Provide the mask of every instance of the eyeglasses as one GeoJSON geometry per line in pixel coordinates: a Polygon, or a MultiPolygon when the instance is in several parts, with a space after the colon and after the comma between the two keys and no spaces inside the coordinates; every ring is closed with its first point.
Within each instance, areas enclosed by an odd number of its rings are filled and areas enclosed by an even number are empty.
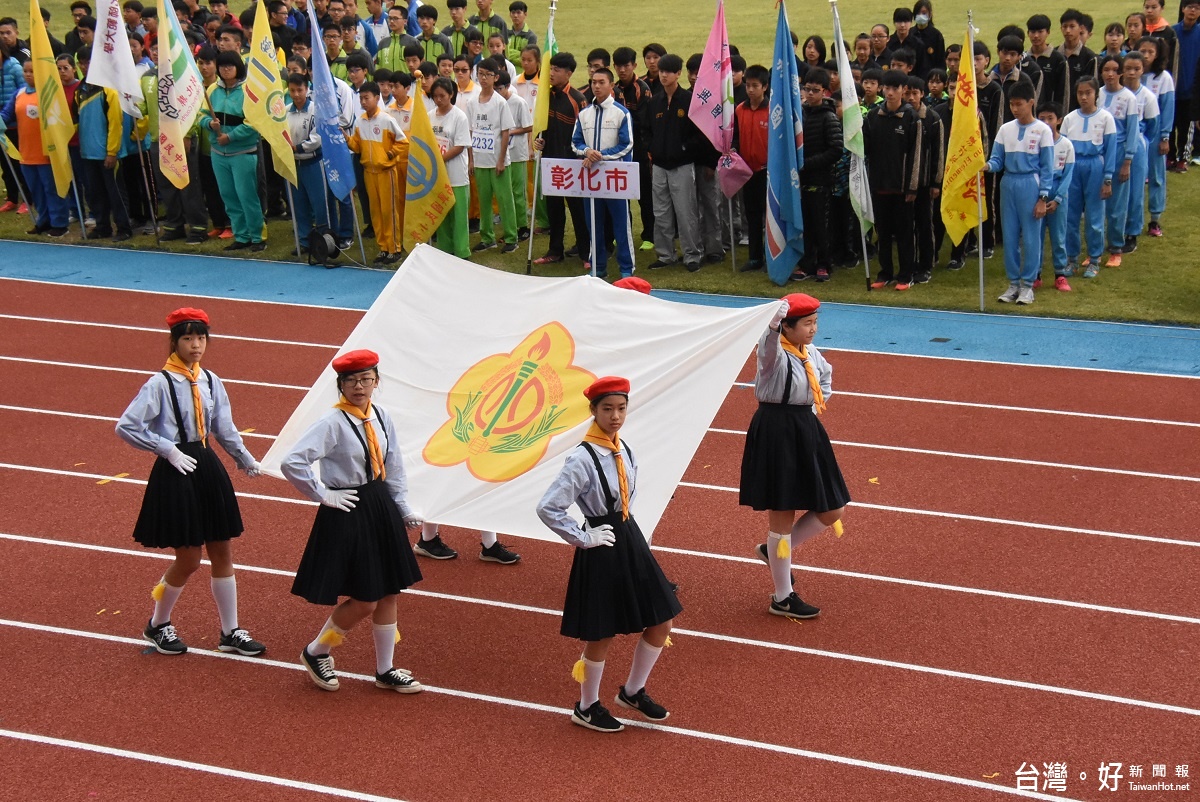
{"type": "Polygon", "coordinates": [[[814,87],[810,86],[803,86],[802,91],[807,93],[818,94],[823,93],[824,89],[818,86],[814,87]]]}
{"type": "Polygon", "coordinates": [[[348,387],[363,387],[365,388],[374,386],[378,380],[374,377],[369,377],[357,379],[347,378],[341,380],[341,385],[348,387]]]}

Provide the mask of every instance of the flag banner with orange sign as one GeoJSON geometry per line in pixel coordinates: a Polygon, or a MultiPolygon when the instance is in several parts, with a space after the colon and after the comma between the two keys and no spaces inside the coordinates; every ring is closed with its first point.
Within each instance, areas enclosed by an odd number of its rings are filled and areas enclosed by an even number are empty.
{"type": "MultiPolygon", "coordinates": [[[[633,512],[648,538],[653,532],[716,413],[779,303],[733,309],[674,302],[615,287],[591,276],[552,278],[513,274],[464,261],[423,244],[413,251],[337,353],[366,347],[380,354],[381,382],[373,400],[391,414],[405,460],[410,505],[426,521],[554,541],[559,539],[537,519],[535,507],[589,427],[591,418],[583,390],[598,377],[615,374],[631,380],[629,416],[620,433],[639,463],[638,483],[633,512]]],[[[267,472],[280,477],[279,464],[306,429],[328,412],[336,400],[335,372],[328,365],[282,430],[262,463],[267,472]]]]}

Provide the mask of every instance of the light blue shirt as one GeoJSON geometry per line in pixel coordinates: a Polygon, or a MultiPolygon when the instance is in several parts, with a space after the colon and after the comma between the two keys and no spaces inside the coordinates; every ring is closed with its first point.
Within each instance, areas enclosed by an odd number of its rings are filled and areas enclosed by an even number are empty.
{"type": "Polygon", "coordinates": [[[991,172],[1003,172],[1007,175],[1033,174],[1037,177],[1040,194],[1045,195],[1053,180],[1053,133],[1047,125],[1038,119],[1024,125],[1014,120],[1002,125],[993,144],[991,156],[988,161],[988,167],[991,172]]]}
{"type": "Polygon", "coordinates": [[[1115,92],[1111,92],[1103,85],[1100,89],[1100,105],[1112,115],[1116,124],[1117,133],[1118,151],[1123,154],[1123,160],[1132,160],[1137,152],[1138,144],[1138,136],[1129,136],[1130,130],[1138,130],[1140,126],[1139,122],[1136,99],[1131,91],[1124,87],[1115,92]]]}
{"type": "MultiPolygon", "coordinates": [[[[757,371],[755,381],[755,396],[758,401],[768,403],[785,403],[809,406],[815,402],[803,361],[783,349],[779,341],[780,333],[768,328],[760,338],[757,351],[757,371]],[[783,398],[789,362],[792,368],[792,384],[789,397],[783,398]]],[[[807,348],[808,359],[813,365],[826,402],[832,395],[832,368],[815,346],[810,344],[807,348]]]]}
{"type": "MultiPolygon", "coordinates": [[[[562,469],[537,506],[537,514],[544,524],[571,545],[580,546],[587,543],[581,526],[567,511],[574,502],[586,518],[597,518],[608,514],[610,509],[620,510],[620,498],[605,499],[593,460],[586,450],[590,447],[595,450],[612,494],[619,494],[619,483],[615,455],[609,449],[588,444],[573,450],[568,456],[562,469]]],[[[621,448],[629,488],[631,516],[636,494],[637,464],[623,442],[621,448]]]]}
{"type": "Polygon", "coordinates": [[[1064,137],[1070,139],[1074,148],[1076,160],[1099,158],[1103,159],[1103,173],[1105,181],[1111,181],[1117,168],[1118,148],[1116,132],[1116,124],[1111,114],[1099,107],[1092,115],[1085,115],[1079,110],[1072,111],[1065,117],[1060,127],[1060,134],[1064,137]]]}

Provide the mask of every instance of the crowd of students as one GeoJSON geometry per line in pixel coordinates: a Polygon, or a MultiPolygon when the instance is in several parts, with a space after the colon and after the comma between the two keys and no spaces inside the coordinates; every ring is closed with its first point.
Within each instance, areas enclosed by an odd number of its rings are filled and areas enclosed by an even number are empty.
{"type": "MultiPolygon", "coordinates": [[[[526,2],[511,2],[507,22],[484,0],[468,19],[467,0],[446,0],[451,23],[438,31],[439,8],[417,7],[413,36],[407,8],[368,0],[363,20],[354,0],[311,0],[321,30],[310,30],[307,0],[274,0],[266,5],[276,46],[288,53],[289,126],[298,164],[299,186],[288,188],[242,115],[243,58],[256,7],[233,17],[219,0],[207,9],[185,0],[174,6],[208,90],[209,101],[188,142],[199,181],[179,192],[157,171],[156,104],[139,120],[121,112],[115,92],[85,82],[96,21],[87,0],[71,3],[75,25],[57,49],[60,75],[78,127],[71,146],[81,200],[56,197],[34,119],[20,112],[36,101],[27,49],[12,18],[0,19],[0,104],[9,137],[23,154],[19,170],[5,161],[6,211],[22,211],[24,189],[38,212],[32,233],[59,237],[81,212],[96,236],[122,241],[161,223],[160,239],[199,244],[214,236],[232,240],[227,249],[265,249],[265,218],[295,216],[301,256],[314,232],[328,231],[342,250],[359,234],[376,240],[380,265],[403,258],[404,186],[416,80],[442,150],[456,202],[434,238],[438,247],[462,257],[495,248],[509,254],[533,233],[550,235],[538,265],[578,257],[591,269],[593,216],[598,275],[612,253],[625,277],[634,271],[633,220],[628,202],[597,204],[594,216],[585,198],[543,197],[534,186],[534,157],[631,160],[641,168],[640,250],[655,250],[650,270],[682,263],[690,272],[720,260],[738,244],[750,249],[741,271],[762,270],[770,71],[734,53],[735,147],[754,172],[728,213],[716,179],[717,151],[688,118],[691,90],[702,58],[673,55],[656,42],[641,47],[642,75],[634,47],[591,50],[586,59],[589,82],[576,90],[576,57],[559,51],[543,77],[537,36],[529,30],[526,2]],[[334,77],[341,124],[353,152],[364,230],[350,199],[340,200],[327,187],[310,96],[311,62],[323,57],[334,77]],[[619,112],[621,122],[602,137],[583,131],[592,105],[619,112]],[[539,90],[550,92],[548,128],[534,140],[531,115],[539,90]],[[565,247],[569,211],[575,247],[565,247]]],[[[958,270],[978,248],[989,258],[1000,241],[1011,286],[999,300],[1029,303],[1041,281],[1042,248],[1048,234],[1056,289],[1069,291],[1069,278],[1119,266],[1143,233],[1162,237],[1167,171],[1187,172],[1200,97],[1192,97],[1200,55],[1200,0],[1182,0],[1176,25],[1167,23],[1160,0],[1144,0],[1143,10],[1104,27],[1102,50],[1088,49],[1095,21],[1073,8],[1059,15],[1060,46],[1050,44],[1054,21],[1042,13],[998,31],[995,48],[976,40],[971,64],[988,167],[984,180],[988,214],[979,243],[973,233],[949,250],[947,269],[958,270]],[[1040,144],[1036,159],[1018,157],[1029,129],[1040,144]]],[[[868,172],[877,225],[867,252],[880,263],[872,288],[903,290],[930,281],[946,240],[939,199],[962,53],[934,25],[930,0],[921,0],[845,43],[864,116],[868,172]]],[[[849,156],[842,143],[840,82],[835,60],[821,36],[793,36],[803,95],[805,138],[800,195],[805,221],[805,254],[791,278],[827,281],[835,268],[858,264],[861,240],[848,193],[849,156]]],[[[158,21],[154,9],[129,0],[123,6],[133,62],[144,69],[144,95],[155,97],[158,21]]]]}

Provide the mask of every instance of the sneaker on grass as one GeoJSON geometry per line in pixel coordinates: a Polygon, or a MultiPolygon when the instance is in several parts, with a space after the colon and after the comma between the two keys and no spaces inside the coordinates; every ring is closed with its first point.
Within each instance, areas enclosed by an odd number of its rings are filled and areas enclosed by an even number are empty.
{"type": "Polygon", "coordinates": [[[1019,284],[1010,284],[1007,290],[1002,295],[998,297],[998,301],[1004,303],[1011,303],[1017,300],[1021,289],[1019,284]]]}
{"type": "Polygon", "coordinates": [[[422,685],[406,671],[402,669],[392,668],[387,672],[375,675],[375,687],[407,694],[420,693],[423,689],[422,685]]]}
{"type": "Polygon", "coordinates": [[[520,555],[510,550],[503,544],[498,541],[491,546],[481,548],[480,556],[480,560],[499,563],[505,565],[515,564],[521,560],[520,555]]]}
{"type": "Polygon", "coordinates": [[[179,655],[187,652],[187,647],[179,637],[174,626],[168,621],[156,627],[149,622],[143,632],[143,639],[151,643],[159,653],[167,655],[179,655]]]}
{"type": "Polygon", "coordinates": [[[243,628],[237,628],[227,634],[221,633],[218,649],[222,652],[236,653],[246,656],[259,656],[266,651],[265,645],[253,639],[248,631],[243,628]]]}
{"type": "Polygon", "coordinates": [[[604,733],[619,732],[624,729],[624,725],[617,721],[598,700],[585,710],[581,710],[578,702],[575,704],[571,718],[572,722],[578,725],[595,731],[604,733]]]}
{"type": "Polygon", "coordinates": [[[1028,305],[1034,302],[1035,298],[1034,287],[1026,286],[1020,288],[1016,302],[1019,305],[1028,305]]]}
{"type": "Polygon", "coordinates": [[[311,655],[305,646],[301,656],[301,661],[313,682],[319,687],[328,691],[337,691],[340,687],[338,678],[334,670],[334,661],[332,655],[311,655]]]}
{"type": "Polygon", "coordinates": [[[626,708],[638,711],[646,718],[653,721],[661,721],[667,719],[670,714],[665,708],[652,700],[643,688],[635,694],[628,694],[622,684],[615,699],[618,704],[626,708]]]}
{"type": "Polygon", "coordinates": [[[417,554],[434,559],[441,560],[448,560],[457,558],[458,552],[444,544],[439,535],[435,535],[432,539],[428,540],[421,539],[413,549],[417,554]]]}

